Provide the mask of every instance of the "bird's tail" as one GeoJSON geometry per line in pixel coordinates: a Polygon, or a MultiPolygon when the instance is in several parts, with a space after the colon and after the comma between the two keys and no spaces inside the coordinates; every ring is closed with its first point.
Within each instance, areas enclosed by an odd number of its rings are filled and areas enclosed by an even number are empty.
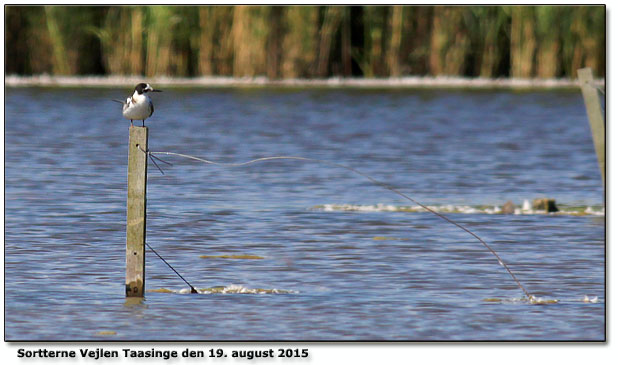
{"type": "Polygon", "coordinates": [[[111,99],[112,101],[123,104],[126,102],[120,100],[114,99],[111,99]]]}

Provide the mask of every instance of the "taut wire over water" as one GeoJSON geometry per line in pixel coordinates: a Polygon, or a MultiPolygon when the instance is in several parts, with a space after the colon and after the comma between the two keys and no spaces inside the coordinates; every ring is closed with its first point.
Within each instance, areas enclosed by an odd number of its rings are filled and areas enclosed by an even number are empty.
{"type": "Polygon", "coordinates": [[[198,291],[181,275],[161,256],[146,242],[145,241],[146,246],[160,259],[182,279],[191,289],[191,293],[198,293],[198,291]]]}
{"type": "Polygon", "coordinates": [[[276,160],[293,160],[314,162],[328,165],[345,169],[363,177],[375,184],[393,192],[407,200],[413,202],[421,207],[471,235],[487,248],[496,258],[501,266],[504,267],[509,274],[530,301],[534,301],[535,297],[528,292],[508,266],[492,248],[480,237],[465,227],[454,221],[442,214],[417,201],[393,187],[385,183],[381,182],[366,174],[358,170],[348,166],[333,162],[324,160],[294,156],[281,156],[265,157],[239,163],[225,163],[212,161],[194,156],[180,153],[157,151],[147,151],[141,150],[149,155],[165,155],[176,156],[194,160],[204,163],[214,165],[235,167],[244,166],[260,162],[276,160]]]}

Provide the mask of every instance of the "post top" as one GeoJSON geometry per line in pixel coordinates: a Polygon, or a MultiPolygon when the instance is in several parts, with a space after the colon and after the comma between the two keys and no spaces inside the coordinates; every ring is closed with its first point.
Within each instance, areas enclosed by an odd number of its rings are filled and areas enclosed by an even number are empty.
{"type": "Polygon", "coordinates": [[[577,69],[578,77],[580,80],[581,81],[591,81],[593,80],[593,76],[592,69],[588,67],[585,68],[577,69]]]}

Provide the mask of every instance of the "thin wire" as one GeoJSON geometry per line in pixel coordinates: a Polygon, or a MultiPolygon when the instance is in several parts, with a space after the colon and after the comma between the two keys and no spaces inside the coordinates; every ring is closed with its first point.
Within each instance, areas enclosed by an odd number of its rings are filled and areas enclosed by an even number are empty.
{"type": "Polygon", "coordinates": [[[151,157],[170,166],[173,166],[173,164],[169,162],[163,160],[151,154],[149,154],[150,156],[151,157]]]}
{"type": "Polygon", "coordinates": [[[162,170],[156,162],[153,157],[154,157],[153,155],[149,154],[148,155],[151,159],[151,160],[153,163],[162,174],[163,175],[165,175],[164,171],[162,170]]]}
{"type": "Polygon", "coordinates": [[[164,161],[151,154],[147,151],[142,148],[139,144],[137,144],[136,147],[146,154],[150,158],[153,163],[161,173],[163,175],[165,175],[164,171],[162,170],[156,162],[155,159],[156,159],[169,165],[173,165],[171,163],[164,161]]]}
{"type": "Polygon", "coordinates": [[[157,152],[153,151],[147,153],[153,154],[179,156],[209,164],[224,166],[243,166],[259,162],[275,160],[296,160],[316,162],[332,166],[343,168],[364,177],[377,185],[387,189],[410,201],[459,228],[471,235],[486,247],[496,258],[501,266],[504,267],[509,274],[520,288],[531,301],[534,297],[528,292],[508,266],[500,257],[482,238],[463,226],[440,213],[417,201],[387,184],[379,181],[364,173],[351,167],[329,161],[295,156],[284,156],[264,157],[240,163],[226,163],[216,162],[185,154],[169,152],[157,152]]]}
{"type": "Polygon", "coordinates": [[[198,291],[181,275],[161,256],[146,242],[145,241],[146,246],[158,257],[185,282],[191,289],[191,293],[198,293],[198,291]]]}

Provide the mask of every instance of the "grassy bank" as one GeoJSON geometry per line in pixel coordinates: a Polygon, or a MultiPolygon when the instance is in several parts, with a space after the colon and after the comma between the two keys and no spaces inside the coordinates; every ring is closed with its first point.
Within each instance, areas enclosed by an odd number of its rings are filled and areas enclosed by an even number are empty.
{"type": "MultiPolygon", "coordinates": [[[[116,87],[120,86],[131,87],[146,80],[159,87],[278,87],[315,87],[320,88],[324,87],[373,88],[458,88],[481,89],[579,89],[579,82],[573,79],[511,78],[471,78],[451,76],[436,77],[424,76],[410,76],[395,78],[340,78],[302,79],[296,78],[272,80],[265,76],[239,78],[231,77],[212,76],[189,78],[184,78],[161,76],[147,78],[140,76],[65,76],[43,75],[28,76],[8,75],[5,79],[5,85],[9,87],[26,87],[30,86],[51,87],[116,87]]],[[[600,88],[605,88],[605,80],[599,79],[594,82],[600,88]]]]}

